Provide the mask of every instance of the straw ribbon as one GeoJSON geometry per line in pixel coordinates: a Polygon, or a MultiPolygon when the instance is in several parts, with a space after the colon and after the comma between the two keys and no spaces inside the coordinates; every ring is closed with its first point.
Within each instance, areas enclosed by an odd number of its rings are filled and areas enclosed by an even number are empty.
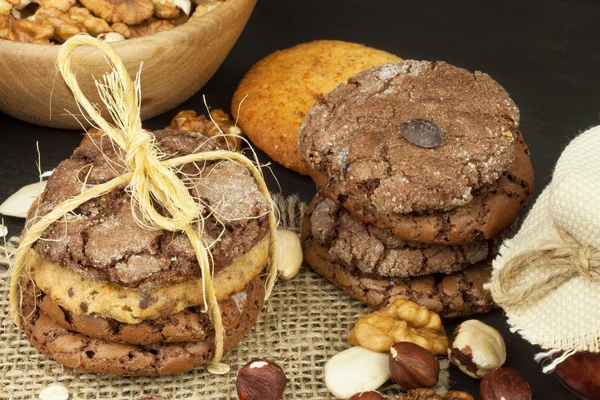
{"type": "Polygon", "coordinates": [[[504,308],[529,302],[543,296],[573,278],[581,277],[600,282],[600,251],[594,247],[582,244],[566,231],[558,229],[559,234],[564,244],[563,246],[531,251],[519,255],[508,261],[493,280],[490,287],[494,300],[504,308]],[[527,270],[532,267],[543,271],[534,277],[527,275],[527,270]]]}
{"type": "MultiPolygon", "coordinates": [[[[186,233],[194,250],[201,271],[205,310],[210,312],[215,332],[215,351],[213,363],[222,358],[225,332],[212,279],[210,253],[202,238],[202,206],[195,201],[183,181],[176,175],[175,168],[184,164],[200,161],[228,160],[241,164],[249,170],[265,198],[273,205],[269,192],[261,172],[254,163],[239,153],[222,150],[204,152],[168,159],[160,152],[151,133],[143,129],[140,116],[140,94],[139,75],[134,83],[118,55],[108,44],[86,35],[77,35],[61,46],[58,58],[58,67],[64,80],[71,90],[79,107],[84,109],[89,117],[124,154],[123,160],[128,170],[123,175],[101,184],[87,188],[79,195],[64,201],[26,230],[16,255],[10,286],[11,317],[18,325],[20,318],[20,281],[22,276],[29,271],[32,262],[30,252],[32,246],[49,226],[84,203],[108,193],[125,183],[132,198],[132,213],[135,206],[141,211],[143,218],[139,223],[173,232],[181,231],[186,233]],[[111,115],[114,125],[107,122],[81,91],[71,67],[71,54],[79,46],[90,46],[101,50],[111,68],[111,72],[104,76],[102,82],[95,81],[100,96],[111,115]],[[157,210],[156,203],[160,209],[165,210],[164,214],[157,210]]],[[[273,260],[275,252],[277,221],[273,206],[269,214],[270,234],[270,261],[266,292],[268,299],[276,280],[276,266],[273,260]]]]}

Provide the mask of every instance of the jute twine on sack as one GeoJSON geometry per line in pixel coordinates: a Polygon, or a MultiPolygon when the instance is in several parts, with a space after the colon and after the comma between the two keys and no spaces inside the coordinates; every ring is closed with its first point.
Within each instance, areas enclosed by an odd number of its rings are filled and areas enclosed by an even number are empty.
{"type": "Polygon", "coordinates": [[[551,182],[539,197],[516,236],[504,243],[494,264],[492,279],[489,285],[494,300],[505,309],[510,327],[530,342],[543,348],[545,352],[538,354],[535,359],[545,361],[544,371],[549,372],[573,353],[583,351],[600,353],[600,256],[600,126],[588,130],[573,140],[565,149],[558,161],[551,182]]]}
{"type": "MultiPolygon", "coordinates": [[[[201,367],[180,375],[155,377],[120,377],[96,375],[67,368],[38,352],[12,322],[8,316],[8,260],[0,253],[0,400],[34,400],[41,389],[53,383],[61,383],[69,389],[70,399],[101,399],[134,400],[143,395],[160,395],[174,400],[187,399],[236,399],[235,379],[236,371],[253,358],[269,359],[278,363],[286,373],[288,383],[284,397],[286,400],[305,399],[325,400],[334,399],[324,385],[323,370],[325,364],[334,354],[351,347],[346,338],[357,319],[372,311],[365,304],[351,298],[304,265],[297,277],[289,281],[278,281],[256,324],[236,348],[227,353],[222,361],[232,368],[226,375],[212,375],[201,367]]],[[[298,232],[304,207],[297,197],[274,195],[273,198],[280,212],[280,227],[298,232]]],[[[436,390],[441,394],[447,393],[449,384],[448,361],[444,359],[441,363],[440,381],[436,390]]],[[[400,392],[397,386],[388,385],[380,390],[390,398],[396,398],[400,392]]],[[[9,254],[16,249],[16,241],[7,243],[9,254]]]]}

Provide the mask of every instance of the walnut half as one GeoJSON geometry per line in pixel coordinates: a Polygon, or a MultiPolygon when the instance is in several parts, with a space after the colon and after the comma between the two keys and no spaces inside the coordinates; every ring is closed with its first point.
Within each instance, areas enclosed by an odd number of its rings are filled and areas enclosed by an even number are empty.
{"type": "Polygon", "coordinates": [[[154,5],[152,0],[80,0],[81,4],[89,10],[96,16],[103,19],[109,23],[114,23],[121,22],[130,25],[137,25],[149,19],[154,13],[154,5]]]}
{"type": "Polygon", "coordinates": [[[460,391],[450,391],[443,397],[437,394],[434,390],[430,389],[416,389],[408,391],[406,395],[401,395],[398,400],[475,400],[470,394],[460,391]]]}
{"type": "Polygon", "coordinates": [[[350,333],[348,338],[350,343],[362,346],[374,351],[383,352],[388,352],[395,343],[405,341],[411,342],[423,347],[434,354],[446,354],[449,341],[438,314],[409,300],[399,298],[389,305],[359,319],[350,333]]]}
{"type": "Polygon", "coordinates": [[[17,19],[10,14],[0,14],[0,39],[4,39],[14,41],[18,41],[28,43],[45,44],[49,44],[54,32],[52,25],[29,20],[23,20],[17,19]]]}
{"type": "Polygon", "coordinates": [[[172,120],[170,125],[165,129],[184,130],[190,132],[197,132],[209,137],[215,137],[221,147],[231,150],[240,151],[242,146],[242,141],[241,137],[242,133],[241,129],[236,126],[234,121],[230,118],[228,114],[221,110],[217,109],[210,112],[212,118],[214,122],[202,115],[198,115],[194,110],[184,110],[179,112],[172,120]]]}

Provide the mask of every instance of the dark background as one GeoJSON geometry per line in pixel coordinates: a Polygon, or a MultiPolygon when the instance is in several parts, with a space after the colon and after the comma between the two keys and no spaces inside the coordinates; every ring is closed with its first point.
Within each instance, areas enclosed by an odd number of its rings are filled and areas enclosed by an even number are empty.
{"type": "MultiPolygon", "coordinates": [[[[578,1],[569,0],[523,1],[511,0],[495,1],[301,0],[260,0],[247,27],[229,56],[210,82],[195,96],[175,110],[146,122],[147,129],[164,128],[179,109],[203,110],[202,93],[212,107],[229,110],[230,100],[238,82],[252,64],[273,51],[316,39],[336,39],[358,42],[389,51],[407,59],[443,60],[460,67],[487,72],[507,89],[521,110],[521,128],[530,147],[536,174],[536,196],[549,181],[553,167],[562,149],[577,133],[600,122],[600,2],[596,0],[578,1]]],[[[0,113],[0,201],[22,186],[37,181],[37,155],[35,142],[39,142],[42,170],[52,169],[63,159],[69,156],[81,138],[80,132],[43,128],[24,123],[0,113]]],[[[479,318],[501,330],[507,343],[508,357],[506,365],[517,368],[530,382],[535,398],[548,400],[575,398],[551,375],[544,375],[532,358],[538,349],[508,331],[502,311],[497,311],[479,318]]],[[[307,202],[316,191],[311,180],[286,170],[275,164],[273,169],[285,194],[297,193],[307,202]]],[[[452,389],[465,390],[478,397],[478,382],[451,367],[452,389]]],[[[8,218],[4,220],[12,236],[21,232],[22,220],[8,218]]],[[[459,320],[445,323],[450,333],[459,320]]],[[[277,189],[271,180],[271,189],[277,189]]]]}

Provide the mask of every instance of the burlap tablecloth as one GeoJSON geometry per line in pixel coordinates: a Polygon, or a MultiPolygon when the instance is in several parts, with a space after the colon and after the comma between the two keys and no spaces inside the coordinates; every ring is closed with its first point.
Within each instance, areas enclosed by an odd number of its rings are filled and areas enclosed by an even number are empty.
{"type": "MultiPolygon", "coordinates": [[[[134,400],[141,396],[154,394],[173,399],[236,399],[235,376],[238,369],[253,358],[262,358],[274,361],[282,367],[288,379],[285,399],[334,399],[323,383],[323,367],[329,358],[350,346],[346,339],[349,331],[359,317],[369,312],[368,307],[349,297],[304,265],[299,274],[291,282],[279,280],[269,301],[265,306],[257,323],[235,350],[229,352],[222,361],[232,368],[227,375],[211,375],[202,367],[183,374],[161,377],[136,377],[128,378],[96,375],[67,368],[41,354],[31,345],[8,317],[9,301],[9,275],[6,256],[0,253],[0,399],[37,399],[40,390],[57,381],[69,389],[70,399],[97,399],[134,400]]],[[[297,231],[304,206],[294,197],[273,197],[280,208],[282,226],[297,231]]],[[[445,393],[448,387],[448,361],[443,361],[438,392],[445,393]]],[[[381,391],[396,399],[400,391],[396,386],[389,385],[381,391]]],[[[9,253],[14,249],[15,242],[7,241],[6,246],[9,253]]]]}

